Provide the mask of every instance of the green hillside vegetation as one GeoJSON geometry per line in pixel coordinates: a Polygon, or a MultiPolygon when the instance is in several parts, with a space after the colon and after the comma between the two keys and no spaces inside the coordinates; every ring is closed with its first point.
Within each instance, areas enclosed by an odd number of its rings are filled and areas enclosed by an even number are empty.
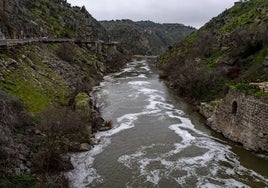
{"type": "Polygon", "coordinates": [[[107,30],[111,40],[119,41],[123,49],[128,51],[133,54],[155,55],[165,51],[171,45],[175,44],[175,42],[183,39],[189,34],[195,30],[194,28],[185,26],[181,24],[162,24],[156,23],[149,21],[140,21],[136,22],[129,20],[115,20],[111,21],[101,21],[101,23],[107,30]]]}
{"type": "Polygon", "coordinates": [[[34,46],[34,45],[27,47],[8,51],[3,54],[0,54],[0,60],[1,68],[2,82],[0,82],[0,88],[22,100],[30,113],[34,114],[39,113],[57,103],[64,105],[68,103],[68,96],[76,83],[65,79],[67,74],[78,82],[83,79],[89,81],[96,78],[95,72],[89,72],[89,70],[95,71],[94,64],[95,60],[82,63],[80,61],[85,61],[88,57],[86,50],[72,45],[76,50],[72,54],[76,60],[69,62],[64,61],[59,57],[55,56],[54,48],[59,49],[63,47],[59,44],[54,45],[48,45],[34,46]],[[71,70],[75,73],[80,75],[77,77],[68,71],[60,70],[62,68],[71,70]],[[64,72],[65,76],[57,74],[60,71],[64,72]],[[54,59],[55,62],[48,62],[54,59]]]}
{"type": "Polygon", "coordinates": [[[180,94],[194,101],[210,101],[222,97],[228,91],[228,87],[243,83],[249,85],[250,82],[263,82],[268,80],[268,69],[267,65],[268,57],[268,1],[264,0],[253,0],[245,2],[238,2],[233,7],[214,18],[199,30],[191,34],[184,40],[178,43],[171,49],[161,55],[158,59],[158,65],[161,70],[161,77],[166,79],[173,88],[180,94]]]}

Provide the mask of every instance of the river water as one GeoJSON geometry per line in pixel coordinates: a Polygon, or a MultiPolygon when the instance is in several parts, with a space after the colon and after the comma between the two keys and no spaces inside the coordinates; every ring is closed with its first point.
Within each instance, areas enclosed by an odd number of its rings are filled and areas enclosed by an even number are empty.
{"type": "Polygon", "coordinates": [[[268,187],[268,159],[262,156],[257,156],[237,145],[227,140],[207,127],[203,118],[194,111],[192,107],[173,94],[158,77],[158,72],[149,58],[135,59],[119,72],[106,76],[101,85],[95,88],[94,92],[98,99],[98,104],[102,110],[102,114],[105,119],[112,120],[114,128],[106,132],[100,132],[95,135],[101,139],[101,143],[88,152],[71,154],[72,159],[75,169],[66,174],[70,181],[71,187],[79,188],[86,187],[116,188],[157,187],[163,188],[196,187],[210,188],[219,187],[252,187],[257,188],[268,187]]]}

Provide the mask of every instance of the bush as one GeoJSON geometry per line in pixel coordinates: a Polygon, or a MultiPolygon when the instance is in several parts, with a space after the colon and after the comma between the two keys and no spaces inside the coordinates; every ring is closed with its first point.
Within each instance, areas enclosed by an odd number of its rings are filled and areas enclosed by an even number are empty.
{"type": "Polygon", "coordinates": [[[35,178],[31,175],[33,174],[28,173],[21,176],[18,176],[14,177],[11,181],[13,184],[13,186],[18,187],[28,187],[32,185],[35,180],[35,178]]]}
{"type": "Polygon", "coordinates": [[[237,84],[235,87],[235,89],[242,91],[249,91],[247,92],[251,91],[255,91],[256,90],[255,87],[247,83],[239,83],[241,84],[237,84]]]}
{"type": "Polygon", "coordinates": [[[24,108],[22,102],[15,98],[10,96],[5,93],[1,91],[0,92],[0,128],[1,126],[3,127],[2,129],[3,131],[4,127],[8,127],[11,131],[14,131],[15,128],[28,122],[30,118],[29,117],[24,110],[24,108]]]}
{"type": "Polygon", "coordinates": [[[254,95],[259,97],[268,98],[268,93],[266,93],[262,91],[261,91],[259,87],[254,85],[250,85],[249,83],[241,83],[231,86],[232,89],[236,89],[237,90],[246,92],[246,93],[254,95]]]}
{"type": "Polygon", "coordinates": [[[15,165],[17,165],[17,155],[19,155],[15,152],[15,148],[18,146],[14,144],[14,138],[16,137],[17,133],[20,128],[24,128],[23,124],[24,125],[28,124],[30,119],[30,115],[29,117],[24,110],[23,104],[17,99],[13,97],[8,95],[2,91],[0,91],[0,180],[1,178],[5,179],[8,178],[12,175],[12,171],[8,170],[9,169],[13,167],[15,165]]]}
{"type": "Polygon", "coordinates": [[[112,120],[108,120],[104,122],[104,126],[107,127],[112,128],[113,122],[112,120]]]}
{"type": "Polygon", "coordinates": [[[50,109],[44,112],[41,116],[42,121],[38,127],[42,132],[46,134],[49,138],[53,140],[57,137],[64,137],[62,136],[68,137],[69,135],[83,133],[85,130],[85,126],[83,122],[82,117],[76,112],[66,107],[58,107],[60,108],[56,108],[50,109]]]}
{"type": "Polygon", "coordinates": [[[76,112],[64,107],[54,108],[44,112],[41,116],[42,121],[37,127],[44,136],[39,139],[40,144],[37,151],[34,156],[34,165],[36,171],[45,172],[50,172],[66,170],[66,165],[70,165],[65,163],[67,162],[63,160],[62,154],[65,154],[68,150],[70,140],[79,142],[82,138],[83,139],[87,138],[88,133],[87,132],[86,126],[81,116],[76,112]]]}
{"type": "Polygon", "coordinates": [[[56,52],[59,58],[60,58],[65,61],[70,62],[72,62],[74,59],[76,55],[76,49],[73,43],[69,43],[66,42],[62,43],[59,47],[56,52]]]}

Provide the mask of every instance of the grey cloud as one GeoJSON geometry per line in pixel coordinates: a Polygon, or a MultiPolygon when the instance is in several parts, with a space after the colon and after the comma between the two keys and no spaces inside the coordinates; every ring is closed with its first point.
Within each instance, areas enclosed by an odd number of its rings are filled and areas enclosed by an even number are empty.
{"type": "Polygon", "coordinates": [[[204,24],[212,18],[216,16],[226,9],[232,6],[236,0],[163,0],[97,0],[68,0],[72,5],[76,5],[80,6],[85,5],[88,11],[98,20],[126,19],[139,20],[150,20],[155,22],[164,23],[181,23],[186,25],[190,25],[198,28],[204,24]]]}

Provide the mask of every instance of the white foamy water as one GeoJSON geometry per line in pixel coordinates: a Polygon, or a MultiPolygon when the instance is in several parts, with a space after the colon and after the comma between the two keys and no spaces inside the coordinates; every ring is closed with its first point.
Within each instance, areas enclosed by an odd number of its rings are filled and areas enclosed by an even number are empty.
{"type": "Polygon", "coordinates": [[[268,187],[268,182],[267,178],[253,170],[245,167],[241,163],[237,154],[232,151],[232,147],[226,144],[226,142],[203,131],[197,128],[191,120],[178,104],[174,104],[173,100],[168,99],[167,91],[163,85],[153,73],[146,61],[134,61],[130,63],[120,72],[106,76],[104,81],[96,89],[98,98],[102,100],[100,103],[104,103],[103,116],[114,121],[114,128],[108,131],[96,133],[96,137],[101,140],[100,145],[96,146],[89,152],[71,154],[75,169],[65,174],[70,180],[71,187],[140,187],[198,187],[203,188],[228,187],[235,187],[242,188],[258,186],[263,187],[268,187]]]}

